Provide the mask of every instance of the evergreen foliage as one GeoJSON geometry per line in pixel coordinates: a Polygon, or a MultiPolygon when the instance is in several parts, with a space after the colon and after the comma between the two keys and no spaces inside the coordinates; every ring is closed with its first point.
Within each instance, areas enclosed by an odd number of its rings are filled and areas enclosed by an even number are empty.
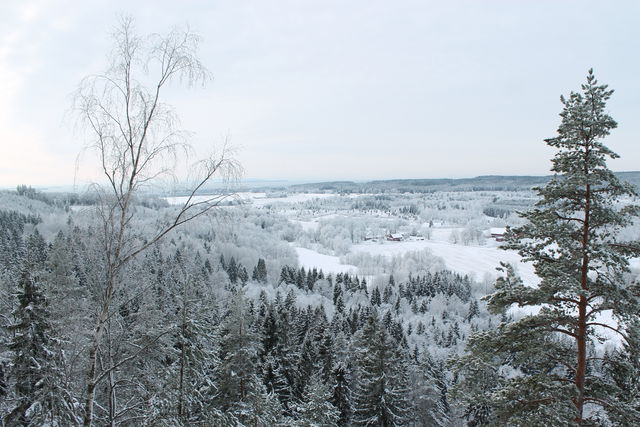
{"type": "Polygon", "coordinates": [[[360,426],[380,426],[387,427],[404,425],[407,421],[408,395],[408,381],[406,369],[406,363],[403,356],[398,349],[397,342],[393,340],[379,320],[374,310],[368,317],[364,326],[354,337],[353,362],[355,369],[355,384],[352,390],[353,398],[353,425],[360,426]]]}
{"type": "Polygon", "coordinates": [[[620,231],[638,216],[638,206],[620,204],[621,198],[637,196],[634,187],[622,182],[607,168],[606,161],[619,157],[601,142],[618,124],[606,113],[606,102],[614,91],[598,84],[591,69],[581,91],[561,98],[563,108],[557,136],[546,140],[549,146],[558,150],[552,161],[554,176],[545,187],[537,189],[540,199],[533,210],[520,214],[528,223],[507,233],[505,248],[515,250],[527,261],[531,261],[540,280],[538,285],[523,282],[510,265],[502,264],[504,275],[496,283],[496,292],[487,299],[493,313],[505,313],[514,306],[529,307],[527,314],[514,321],[505,320],[493,331],[482,333],[470,340],[467,354],[456,363],[465,379],[457,389],[472,425],[589,425],[602,423],[606,418],[619,420],[623,425],[636,425],[640,420],[631,400],[619,400],[622,389],[599,369],[599,365],[610,360],[609,354],[594,354],[593,345],[605,334],[615,334],[629,342],[632,322],[640,311],[640,298],[637,286],[628,280],[629,258],[640,254],[638,243],[624,241],[620,231]]]}
{"type": "Polygon", "coordinates": [[[257,265],[254,268],[251,279],[258,282],[265,283],[267,282],[267,272],[265,260],[263,258],[259,258],[257,265]]]}
{"type": "Polygon", "coordinates": [[[449,411],[446,399],[446,389],[442,390],[443,384],[443,375],[441,369],[427,353],[417,361],[414,361],[409,367],[410,378],[408,400],[412,406],[412,410],[410,411],[412,424],[418,426],[446,426],[450,424],[450,420],[448,416],[449,411]]]}
{"type": "Polygon", "coordinates": [[[299,425],[302,427],[326,427],[338,425],[339,415],[338,409],[330,402],[331,396],[331,390],[322,380],[319,375],[315,375],[310,378],[309,384],[305,392],[303,402],[299,409],[300,417],[299,425]]]}
{"type": "MultiPolygon", "coordinates": [[[[210,231],[195,230],[193,235],[188,230],[169,241],[158,243],[122,270],[119,289],[113,296],[99,360],[103,374],[95,393],[94,425],[265,425],[297,425],[318,422],[319,407],[330,417],[321,422],[335,425],[354,425],[361,365],[352,350],[375,309],[385,314],[385,322],[379,325],[388,340],[386,346],[401,355],[402,384],[432,392],[409,395],[422,405],[406,401],[404,424],[414,424],[451,415],[443,404],[427,405],[425,396],[442,397],[451,380],[445,374],[433,381],[416,366],[417,355],[427,347],[439,351],[438,360],[461,347],[446,343],[442,336],[457,336],[455,324],[465,322],[469,304],[462,304],[459,296],[468,293],[469,278],[442,271],[400,279],[380,288],[378,282],[366,294],[367,279],[344,273],[326,277],[322,271],[276,263],[272,258],[244,257],[241,252],[211,240],[210,231]],[[243,265],[262,265],[280,265],[285,280],[279,283],[252,281],[243,286],[243,265]],[[427,328],[430,307],[437,307],[451,303],[445,320],[427,328]],[[237,272],[235,285],[230,283],[228,267],[237,272]],[[414,314],[407,309],[416,305],[425,311],[414,314]],[[418,318],[422,318],[422,335],[417,338],[418,318]],[[225,270],[220,266],[223,252],[225,270]]],[[[86,385],[85,366],[64,361],[77,359],[87,347],[96,310],[100,309],[103,263],[98,235],[79,215],[76,225],[71,217],[60,232],[39,235],[31,225],[17,231],[17,245],[4,248],[0,256],[37,263],[30,270],[46,280],[40,288],[48,301],[50,328],[63,351],[64,386],[75,401],[82,399],[86,385]]],[[[3,417],[8,414],[8,404],[14,402],[15,372],[5,368],[0,408],[3,417]]],[[[13,332],[1,328],[0,366],[8,366],[12,353],[4,344],[13,332]]],[[[481,309],[477,321],[484,325],[487,312],[481,309]]],[[[13,306],[18,302],[11,293],[6,295],[13,306]]],[[[390,356],[385,363],[395,367],[395,359],[390,356]]],[[[76,402],[73,410],[81,412],[76,402]]]]}
{"type": "Polygon", "coordinates": [[[221,361],[217,369],[218,383],[217,403],[221,409],[242,420],[248,417],[252,410],[254,404],[258,403],[262,388],[257,373],[257,369],[259,346],[259,336],[252,330],[247,314],[247,305],[242,292],[236,292],[230,301],[228,311],[221,325],[221,361]]]}
{"type": "Polygon", "coordinates": [[[338,411],[337,425],[341,426],[345,426],[349,425],[352,413],[351,400],[351,393],[348,376],[349,369],[342,364],[338,364],[332,373],[332,381],[333,389],[330,401],[338,411]]]}
{"type": "MultiPolygon", "coordinates": [[[[74,410],[74,401],[66,386],[60,342],[53,336],[46,298],[42,289],[42,284],[37,282],[25,267],[22,272],[17,289],[18,304],[13,313],[16,320],[9,328],[13,333],[13,338],[9,345],[14,354],[10,364],[11,375],[14,379],[13,408],[3,419],[7,426],[22,425],[72,425],[79,422],[74,410]]],[[[40,240],[36,238],[34,242],[38,243],[40,240]]]]}

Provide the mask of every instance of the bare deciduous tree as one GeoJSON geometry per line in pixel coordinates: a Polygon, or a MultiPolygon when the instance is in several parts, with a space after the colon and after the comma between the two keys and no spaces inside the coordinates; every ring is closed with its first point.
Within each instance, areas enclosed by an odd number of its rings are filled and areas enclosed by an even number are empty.
{"type": "Polygon", "coordinates": [[[81,83],[75,97],[74,106],[81,123],[90,136],[90,145],[98,154],[103,174],[109,184],[97,187],[100,197],[98,210],[103,248],[104,277],[101,281],[95,323],[88,350],[84,404],[84,426],[93,424],[96,386],[114,369],[135,357],[137,353],[105,367],[100,367],[98,363],[100,350],[113,309],[112,302],[119,285],[122,269],[131,260],[157,242],[173,229],[211,210],[229,195],[219,194],[203,200],[194,197],[214,176],[226,179],[238,177],[242,169],[234,159],[227,144],[215,155],[196,163],[190,170],[199,172],[196,180],[192,179],[185,202],[161,223],[156,224],[143,235],[132,226],[136,216],[135,196],[147,185],[164,177],[175,177],[173,173],[175,162],[188,153],[187,134],[177,129],[177,118],[172,108],[163,102],[162,96],[168,83],[177,81],[189,86],[206,82],[211,75],[197,57],[198,37],[189,31],[174,30],[164,36],[155,34],[145,39],[135,35],[132,18],[124,17],[114,34],[115,47],[110,58],[110,65],[105,73],[86,77],[81,83]]]}

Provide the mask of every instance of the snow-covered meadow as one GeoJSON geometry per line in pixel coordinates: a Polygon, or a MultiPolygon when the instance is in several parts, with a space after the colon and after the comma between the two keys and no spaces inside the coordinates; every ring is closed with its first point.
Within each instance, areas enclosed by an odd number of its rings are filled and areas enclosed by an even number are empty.
{"type": "MultiPolygon", "coordinates": [[[[405,194],[357,194],[339,195],[335,193],[295,193],[282,197],[269,197],[267,193],[240,193],[239,198],[255,208],[278,212],[300,228],[293,244],[296,250],[300,267],[321,269],[331,273],[345,272],[369,276],[371,271],[348,260],[368,255],[375,259],[400,259],[412,253],[431,258],[434,265],[469,277],[479,282],[493,281],[497,274],[496,268],[503,262],[512,263],[526,283],[537,284],[537,279],[531,265],[523,263],[515,252],[499,249],[500,243],[490,236],[491,231],[507,225],[519,225],[519,218],[512,213],[502,218],[491,217],[483,213],[495,203],[496,199],[519,201],[528,198],[529,194],[494,192],[442,192],[425,195],[405,194]],[[389,235],[396,233],[401,241],[391,241],[389,235]]],[[[404,273],[400,271],[383,271],[387,274],[404,273]]]]}
{"type": "MultiPolygon", "coordinates": [[[[480,281],[495,279],[498,273],[496,269],[502,262],[513,264],[524,281],[529,284],[538,284],[538,279],[531,264],[522,262],[520,256],[514,252],[500,249],[498,245],[491,242],[485,245],[464,245],[452,243],[446,238],[433,238],[429,240],[388,241],[384,240],[373,242],[364,242],[352,245],[348,254],[366,254],[391,258],[404,255],[411,252],[421,252],[427,250],[432,256],[440,259],[444,268],[480,281]]],[[[300,266],[307,268],[320,268],[327,272],[343,272],[360,273],[357,266],[341,262],[341,256],[329,255],[307,248],[296,247],[300,266]]],[[[438,230],[437,235],[447,235],[446,230],[438,230]]]]}
{"type": "MultiPolygon", "coordinates": [[[[340,194],[333,192],[239,192],[227,197],[225,201],[271,215],[283,216],[296,231],[286,239],[296,252],[299,265],[308,269],[317,268],[329,273],[348,273],[371,277],[371,269],[359,264],[377,263],[380,274],[408,274],[413,272],[395,269],[398,261],[408,257],[429,259],[430,269],[446,269],[469,277],[476,282],[491,283],[497,276],[500,263],[505,262],[513,265],[525,284],[535,286],[539,281],[531,264],[522,262],[520,256],[513,251],[500,249],[500,240],[490,236],[492,232],[503,230],[506,225],[517,226],[523,222],[516,213],[532,206],[534,199],[530,191],[482,191],[438,192],[423,194],[399,193],[373,194],[340,194]],[[400,237],[397,242],[390,238],[391,233],[400,237]]],[[[171,206],[185,203],[186,196],[164,197],[171,206]]],[[[212,195],[199,195],[194,197],[195,202],[207,201],[212,195]]],[[[631,263],[632,270],[640,270],[640,259],[634,259],[631,263]]]]}

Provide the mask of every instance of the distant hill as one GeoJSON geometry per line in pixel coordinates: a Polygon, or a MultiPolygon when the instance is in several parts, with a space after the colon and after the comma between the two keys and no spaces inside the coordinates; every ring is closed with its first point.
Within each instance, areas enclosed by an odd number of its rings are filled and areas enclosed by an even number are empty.
{"type": "MultiPolygon", "coordinates": [[[[507,176],[489,175],[471,178],[453,179],[406,179],[378,180],[366,182],[338,181],[300,184],[289,186],[290,190],[303,192],[328,191],[344,193],[366,193],[399,192],[424,193],[440,191],[518,191],[529,190],[537,186],[543,185],[550,180],[552,176],[507,176]]],[[[620,179],[629,182],[640,189],[640,170],[630,172],[617,172],[616,174],[620,179]]]]}

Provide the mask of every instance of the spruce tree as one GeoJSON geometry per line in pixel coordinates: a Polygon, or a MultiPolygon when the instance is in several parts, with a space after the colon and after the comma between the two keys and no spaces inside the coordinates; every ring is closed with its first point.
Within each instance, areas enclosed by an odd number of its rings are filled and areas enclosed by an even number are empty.
{"type": "Polygon", "coordinates": [[[351,391],[349,386],[348,369],[343,363],[339,363],[333,371],[331,376],[332,394],[330,401],[338,410],[339,416],[337,421],[337,425],[342,426],[347,426],[349,425],[352,412],[351,401],[351,391]]]}
{"type": "Polygon", "coordinates": [[[222,410],[242,420],[246,419],[251,412],[254,405],[264,393],[258,377],[258,356],[260,349],[259,336],[252,329],[247,318],[247,305],[242,291],[238,291],[230,297],[228,304],[228,311],[221,325],[220,363],[216,369],[218,386],[217,403],[222,410]]]}
{"type": "Polygon", "coordinates": [[[224,419],[223,414],[213,405],[218,389],[214,372],[220,365],[219,352],[220,339],[217,333],[216,322],[217,318],[208,304],[212,304],[212,300],[197,295],[197,289],[203,287],[204,277],[198,275],[199,268],[194,264],[188,264],[174,269],[172,276],[177,288],[173,293],[176,305],[175,310],[175,333],[162,359],[170,364],[160,373],[162,379],[161,388],[155,401],[161,419],[164,423],[154,420],[154,424],[173,425],[190,425],[200,423],[204,424],[216,422],[224,419]]]}
{"type": "Polygon", "coordinates": [[[408,395],[408,382],[405,359],[400,352],[396,341],[390,337],[386,329],[378,319],[377,313],[373,311],[362,328],[354,337],[353,361],[355,368],[355,382],[353,390],[353,425],[360,426],[375,426],[388,427],[405,425],[407,421],[408,395]]]}
{"type": "Polygon", "coordinates": [[[65,348],[70,343],[77,343],[78,331],[82,330],[89,321],[90,315],[87,286],[81,284],[80,275],[74,263],[73,256],[73,242],[59,231],[53,242],[49,251],[45,265],[44,281],[46,285],[46,292],[49,303],[49,310],[52,316],[52,324],[65,344],[65,348]],[[74,306],[70,311],[70,304],[74,306]]]}
{"type": "Polygon", "coordinates": [[[239,268],[236,262],[234,257],[231,257],[230,261],[226,267],[226,271],[228,275],[229,279],[229,281],[233,284],[235,284],[239,278],[239,268]]]}
{"type": "Polygon", "coordinates": [[[25,261],[29,266],[30,270],[37,267],[41,268],[44,264],[47,258],[47,245],[44,239],[36,228],[32,234],[26,239],[25,248],[25,261]]]}
{"type": "Polygon", "coordinates": [[[410,389],[409,394],[409,398],[412,408],[411,412],[413,425],[420,426],[444,426],[449,425],[449,421],[447,417],[447,410],[446,401],[443,401],[443,396],[441,388],[442,375],[437,364],[436,364],[427,353],[421,358],[416,357],[415,361],[409,367],[410,389]]]}
{"type": "Polygon", "coordinates": [[[249,279],[248,273],[245,267],[241,265],[239,265],[238,269],[237,278],[243,286],[246,285],[246,284],[249,279]]]}
{"type": "Polygon", "coordinates": [[[42,289],[42,284],[33,278],[25,267],[18,284],[17,294],[18,304],[12,314],[16,320],[9,328],[13,333],[13,338],[9,345],[14,354],[10,364],[10,376],[13,380],[13,394],[14,406],[4,419],[5,425],[76,425],[79,421],[74,411],[74,402],[66,386],[59,340],[53,336],[51,325],[50,314],[47,308],[47,301],[42,289]]]}
{"type": "Polygon", "coordinates": [[[5,370],[4,363],[0,363],[0,402],[3,402],[8,392],[7,381],[5,373],[5,370]]]}
{"type": "Polygon", "coordinates": [[[381,297],[379,289],[375,287],[372,292],[371,295],[370,302],[372,306],[380,306],[382,301],[381,302],[381,297]]]}
{"type": "Polygon", "coordinates": [[[252,280],[262,283],[266,283],[267,281],[267,272],[265,260],[263,258],[259,258],[257,265],[254,268],[252,275],[252,280]]]}
{"type": "Polygon", "coordinates": [[[549,146],[558,150],[552,161],[554,176],[545,187],[536,189],[540,198],[535,208],[520,215],[529,222],[521,227],[508,231],[504,248],[516,250],[525,260],[533,263],[540,284],[523,283],[511,266],[503,265],[506,275],[498,279],[495,293],[488,298],[489,308],[493,313],[504,313],[513,306],[530,307],[520,319],[500,324],[497,330],[478,335],[470,342],[467,355],[459,362],[460,370],[467,378],[458,390],[480,383],[486,386],[482,393],[491,392],[489,401],[480,394],[468,397],[467,401],[485,402],[484,417],[493,425],[592,425],[604,417],[623,419],[627,425],[637,425],[636,412],[615,398],[614,384],[593,369],[608,355],[592,354],[587,350],[605,333],[618,335],[627,340],[629,320],[640,311],[639,293],[625,276],[629,269],[628,258],[640,254],[639,244],[623,241],[620,230],[631,223],[639,212],[638,207],[622,203],[622,198],[637,196],[632,185],[622,182],[607,168],[606,161],[619,157],[601,142],[618,125],[606,111],[606,102],[614,91],[598,84],[591,69],[580,93],[572,92],[567,98],[561,97],[563,108],[557,136],[546,140],[549,146]],[[614,321],[606,320],[611,313],[614,321]]]}
{"type": "Polygon", "coordinates": [[[277,309],[276,320],[276,339],[273,347],[268,354],[272,358],[275,382],[272,384],[267,384],[267,391],[275,393],[286,412],[290,415],[293,408],[292,402],[301,397],[301,391],[299,386],[301,383],[301,378],[298,363],[300,359],[300,354],[298,348],[297,340],[295,336],[295,321],[292,314],[296,311],[294,306],[287,307],[281,304],[277,309]]]}
{"type": "Polygon", "coordinates": [[[300,406],[299,410],[300,416],[300,426],[310,427],[323,426],[337,426],[340,416],[338,409],[330,402],[331,398],[331,390],[328,385],[322,382],[320,375],[316,374],[311,377],[305,392],[303,402],[300,406]]]}
{"type": "Polygon", "coordinates": [[[622,410],[610,415],[611,420],[620,425],[628,424],[628,420],[640,420],[640,319],[636,319],[632,324],[628,325],[628,336],[624,343],[622,348],[615,351],[611,358],[607,358],[605,366],[606,378],[612,383],[610,388],[617,402],[622,410]]]}

